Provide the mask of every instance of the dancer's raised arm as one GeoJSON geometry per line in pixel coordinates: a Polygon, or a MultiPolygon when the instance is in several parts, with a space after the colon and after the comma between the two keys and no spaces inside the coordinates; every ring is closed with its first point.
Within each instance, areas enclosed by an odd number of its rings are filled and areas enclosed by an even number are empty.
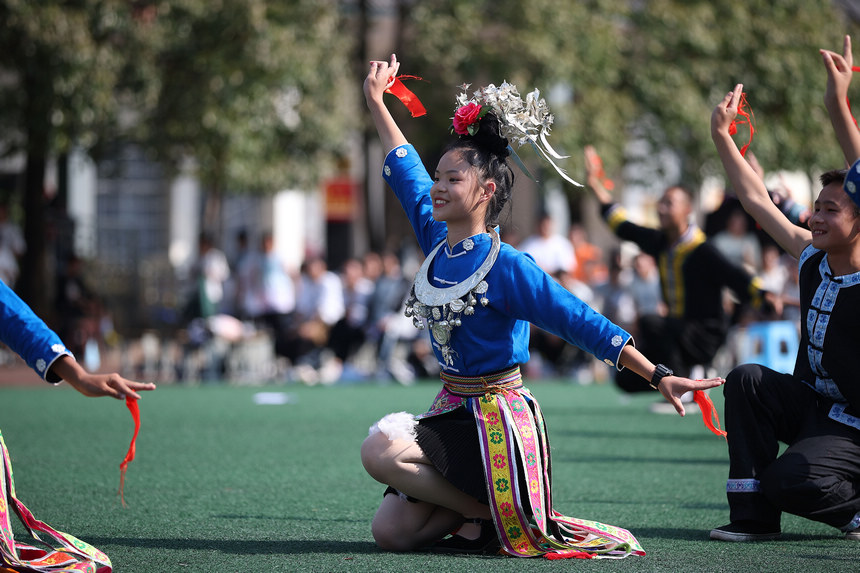
{"type": "Polygon", "coordinates": [[[384,103],[383,95],[397,74],[400,65],[393,53],[389,62],[381,61],[371,61],[369,71],[363,86],[365,97],[383,146],[386,153],[398,146],[408,142],[384,103]]]}
{"type": "Polygon", "coordinates": [[[820,50],[828,76],[824,100],[833,127],[848,164],[853,164],[860,156],[860,131],[855,123],[848,101],[848,91],[853,73],[853,61],[850,36],[845,35],[842,54],[827,50],[820,50]]]}
{"type": "Polygon", "coordinates": [[[729,180],[744,208],[783,249],[797,259],[812,239],[810,231],[791,223],[772,201],[762,180],[749,163],[745,160],[730,134],[730,126],[737,115],[743,89],[742,84],[738,84],[715,108],[711,117],[711,134],[729,180]]]}

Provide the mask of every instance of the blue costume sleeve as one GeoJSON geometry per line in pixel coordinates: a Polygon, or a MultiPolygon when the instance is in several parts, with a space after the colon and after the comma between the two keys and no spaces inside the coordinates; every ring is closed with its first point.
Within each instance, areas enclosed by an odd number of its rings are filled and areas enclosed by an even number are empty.
{"type": "Polygon", "coordinates": [[[413,228],[420,247],[426,256],[446,235],[447,224],[436,222],[432,217],[432,202],[429,194],[433,181],[423,164],[415,148],[407,143],[390,151],[385,160],[383,170],[384,179],[392,189],[400,202],[413,228]]]}
{"type": "Polygon", "coordinates": [[[527,321],[579,347],[620,370],[619,358],[624,346],[629,342],[633,343],[631,335],[579,299],[539,267],[530,256],[510,247],[503,248],[494,270],[498,267],[502,281],[493,292],[501,291],[504,301],[503,311],[518,319],[527,321]]]}
{"type": "Polygon", "coordinates": [[[51,365],[63,355],[74,356],[65,347],[57,334],[49,328],[15,292],[0,280],[0,340],[25,360],[26,364],[48,382],[56,383],[60,381],[59,377],[50,372],[51,365]]]}

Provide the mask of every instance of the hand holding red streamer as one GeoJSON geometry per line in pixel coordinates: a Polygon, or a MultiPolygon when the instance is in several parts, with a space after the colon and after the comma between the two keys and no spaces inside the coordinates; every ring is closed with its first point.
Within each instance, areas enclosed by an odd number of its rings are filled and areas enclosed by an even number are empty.
{"type": "MultiPolygon", "coordinates": [[[[825,93],[825,104],[829,107],[844,100],[850,111],[850,102],[848,96],[848,91],[852,78],[853,72],[860,71],[860,68],[853,65],[853,57],[850,36],[846,35],[844,39],[842,53],[824,49],[820,50],[828,77],[825,93]]],[[[856,126],[858,121],[852,117],[856,126]]]]}

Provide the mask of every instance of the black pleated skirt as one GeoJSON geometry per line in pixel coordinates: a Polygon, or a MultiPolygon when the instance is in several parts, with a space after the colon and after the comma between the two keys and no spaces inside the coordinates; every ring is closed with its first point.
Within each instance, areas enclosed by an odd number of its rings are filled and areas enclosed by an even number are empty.
{"type": "Polygon", "coordinates": [[[416,430],[417,443],[439,472],[457,488],[485,504],[489,502],[476,423],[472,412],[462,407],[447,413],[419,420],[416,430]]]}

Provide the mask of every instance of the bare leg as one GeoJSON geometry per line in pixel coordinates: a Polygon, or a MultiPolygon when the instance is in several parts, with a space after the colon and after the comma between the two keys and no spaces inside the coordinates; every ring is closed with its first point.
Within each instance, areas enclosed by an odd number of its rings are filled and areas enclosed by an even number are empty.
{"type": "Polygon", "coordinates": [[[420,503],[411,503],[392,495],[386,495],[374,519],[374,535],[381,547],[397,550],[413,549],[440,538],[460,524],[464,518],[490,518],[490,507],[458,489],[442,476],[415,442],[402,439],[391,440],[382,432],[369,436],[362,445],[361,454],[364,467],[373,478],[420,500],[420,503]]]}
{"type": "Polygon", "coordinates": [[[408,551],[428,546],[454,530],[463,522],[463,516],[452,510],[425,502],[411,502],[389,493],[384,498],[374,517],[372,524],[372,532],[377,545],[384,549],[394,551],[408,551]]]}

